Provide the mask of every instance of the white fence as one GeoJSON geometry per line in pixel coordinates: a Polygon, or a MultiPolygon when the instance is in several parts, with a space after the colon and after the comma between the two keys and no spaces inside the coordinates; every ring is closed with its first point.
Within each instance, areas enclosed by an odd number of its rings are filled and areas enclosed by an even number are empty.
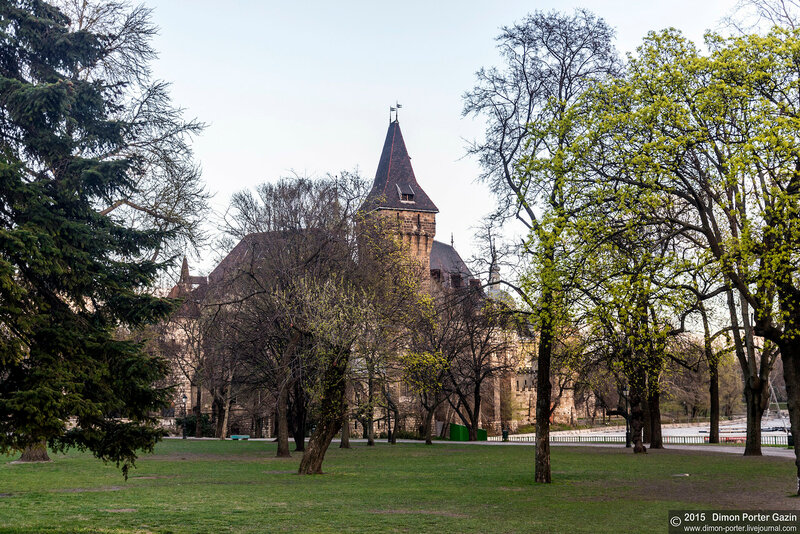
{"type": "MultiPolygon", "coordinates": [[[[617,435],[612,436],[606,435],[550,435],[550,443],[625,443],[625,437],[617,435]]],[[[666,435],[661,437],[664,444],[705,444],[709,442],[709,436],[682,436],[666,435]]],[[[788,435],[762,435],[761,445],[769,445],[788,446],[788,435]]],[[[508,442],[535,442],[535,435],[508,435],[508,442]]],[[[745,436],[720,436],[720,444],[732,443],[745,444],[745,436]]],[[[501,436],[490,436],[487,441],[503,441],[501,436]]]]}

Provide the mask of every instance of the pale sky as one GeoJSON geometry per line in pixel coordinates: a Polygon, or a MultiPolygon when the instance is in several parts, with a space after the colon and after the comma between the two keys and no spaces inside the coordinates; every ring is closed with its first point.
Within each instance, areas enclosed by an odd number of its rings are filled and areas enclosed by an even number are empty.
{"type": "MultiPolygon", "coordinates": [[[[475,228],[494,203],[486,187],[475,182],[480,170],[475,160],[465,156],[466,140],[482,137],[482,122],[462,117],[462,94],[473,86],[475,70],[500,63],[493,42],[501,26],[509,25],[535,10],[588,8],[617,30],[616,46],[621,53],[633,51],[647,31],[673,26],[701,45],[704,30],[718,28],[720,18],[730,12],[735,0],[605,1],[408,1],[401,4],[375,1],[275,1],[145,0],[154,10],[153,17],[161,32],[154,44],[160,55],[154,66],[156,77],[171,82],[173,101],[186,109],[186,114],[210,125],[194,146],[217,213],[223,212],[233,192],[295,173],[313,176],[357,169],[369,180],[373,180],[388,124],[388,108],[397,101],[402,104],[399,120],[418,181],[441,211],[437,216],[437,239],[448,243],[452,232],[456,247],[466,261],[473,253],[475,228]]],[[[213,267],[211,253],[192,269],[206,272],[213,267]]]]}

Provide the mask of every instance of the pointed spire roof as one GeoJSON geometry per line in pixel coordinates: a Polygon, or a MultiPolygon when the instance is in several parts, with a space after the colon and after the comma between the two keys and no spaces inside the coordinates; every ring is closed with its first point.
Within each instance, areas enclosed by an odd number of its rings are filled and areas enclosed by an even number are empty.
{"type": "Polygon", "coordinates": [[[188,262],[186,257],[184,255],[181,269],[181,273],[179,283],[188,283],[190,275],[189,270],[188,262]]]}
{"type": "Polygon", "coordinates": [[[374,182],[371,190],[362,208],[367,211],[378,209],[387,209],[420,211],[438,213],[438,209],[417,182],[398,122],[396,119],[390,123],[374,182]]]}

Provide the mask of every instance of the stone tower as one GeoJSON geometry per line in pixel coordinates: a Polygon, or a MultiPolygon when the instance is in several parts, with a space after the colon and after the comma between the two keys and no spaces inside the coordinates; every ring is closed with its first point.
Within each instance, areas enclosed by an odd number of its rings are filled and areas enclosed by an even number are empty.
{"type": "Polygon", "coordinates": [[[438,209],[417,182],[398,122],[396,119],[390,123],[372,188],[362,208],[368,212],[392,219],[396,224],[403,243],[407,246],[411,255],[420,262],[424,280],[428,280],[430,269],[430,256],[436,230],[435,216],[438,209]]]}

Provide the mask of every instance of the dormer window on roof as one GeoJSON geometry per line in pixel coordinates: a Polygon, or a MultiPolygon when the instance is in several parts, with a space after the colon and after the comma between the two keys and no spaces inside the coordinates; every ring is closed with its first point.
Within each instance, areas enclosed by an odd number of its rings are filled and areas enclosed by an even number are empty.
{"type": "Polygon", "coordinates": [[[398,195],[402,203],[413,203],[414,201],[415,192],[410,184],[395,184],[397,189],[398,195]]]}

